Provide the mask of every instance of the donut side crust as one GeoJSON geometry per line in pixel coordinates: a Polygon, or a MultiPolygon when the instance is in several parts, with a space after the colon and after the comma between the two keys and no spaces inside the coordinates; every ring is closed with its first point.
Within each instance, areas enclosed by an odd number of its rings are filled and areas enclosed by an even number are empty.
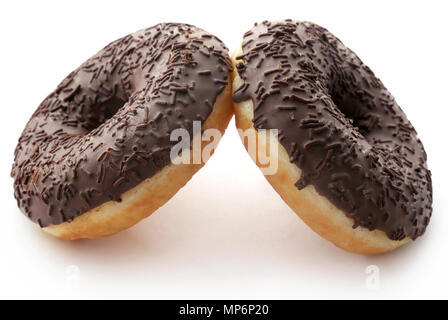
{"type": "MultiPolygon", "coordinates": [[[[314,231],[340,248],[350,252],[362,254],[379,254],[393,250],[412,240],[408,237],[398,241],[389,239],[384,231],[377,230],[369,231],[368,229],[360,227],[353,229],[353,221],[345,215],[345,213],[332,204],[329,200],[318,193],[312,184],[299,191],[294,183],[300,179],[301,171],[295,164],[290,162],[288,151],[278,142],[278,159],[273,158],[271,153],[271,161],[278,161],[278,171],[272,175],[265,175],[265,177],[272,186],[293,211],[314,231]]],[[[261,139],[252,122],[254,111],[253,100],[247,100],[240,103],[234,103],[235,117],[237,129],[255,131],[254,135],[257,137],[257,145],[269,150],[269,139],[261,139]]],[[[236,67],[236,58],[244,53],[240,45],[232,55],[232,61],[234,68],[233,93],[245,82],[239,77],[236,67]]],[[[253,159],[257,166],[262,166],[257,159],[253,159]]],[[[248,142],[243,140],[246,150],[248,149],[248,142]]]]}
{"type": "MultiPolygon", "coordinates": [[[[72,221],[46,227],[42,229],[55,237],[65,240],[72,240],[84,238],[97,238],[109,236],[132,226],[141,220],[149,216],[177,193],[205,163],[202,160],[201,164],[176,164],[171,163],[157,173],[121,195],[122,202],[109,201],[77,217],[72,221]]],[[[202,126],[202,130],[214,128],[219,130],[223,135],[233,114],[233,107],[231,99],[231,81],[229,76],[229,84],[218,96],[212,112],[202,126]]],[[[212,142],[201,142],[203,147],[212,142]]]]}

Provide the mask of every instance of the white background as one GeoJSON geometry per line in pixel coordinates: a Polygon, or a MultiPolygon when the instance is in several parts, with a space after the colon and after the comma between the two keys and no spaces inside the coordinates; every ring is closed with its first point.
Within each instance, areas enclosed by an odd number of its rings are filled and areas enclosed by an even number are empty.
{"type": "Polygon", "coordinates": [[[0,7],[0,83],[1,129],[0,298],[144,298],[157,299],[180,298],[255,298],[448,298],[447,201],[446,185],[447,135],[447,13],[446,1],[369,1],[290,1],[212,1],[127,1],[96,3],[88,1],[23,2],[19,1],[2,1],[0,7]],[[241,40],[243,34],[257,21],[285,18],[312,21],[326,27],[357,53],[392,92],[418,131],[427,151],[434,184],[434,213],[426,234],[417,241],[392,253],[370,257],[346,253],[315,234],[293,213],[269,185],[244,150],[232,122],[216,153],[205,167],[171,200],[149,218],[128,230],[106,239],[65,242],[53,238],[40,231],[19,212],[13,196],[12,180],[9,175],[17,140],[28,119],[40,103],[67,74],[108,43],[124,35],[160,22],[184,22],[197,25],[220,37],[232,51],[241,40]],[[380,273],[380,287],[366,287],[366,267],[377,265],[380,273]]]}

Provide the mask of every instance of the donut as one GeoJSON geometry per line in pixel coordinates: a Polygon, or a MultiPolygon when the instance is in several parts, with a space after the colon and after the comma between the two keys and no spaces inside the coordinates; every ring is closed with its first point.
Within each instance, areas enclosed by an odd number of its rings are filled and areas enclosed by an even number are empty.
{"type": "MultiPolygon", "coordinates": [[[[169,152],[178,144],[169,137],[174,130],[182,129],[192,136],[195,123],[200,123],[199,137],[208,129],[214,129],[223,134],[233,113],[230,78],[232,67],[227,48],[218,38],[192,25],[171,23],[163,23],[131,34],[112,42],[68,75],[40,105],[27,124],[18,141],[11,175],[14,180],[14,194],[20,209],[30,220],[52,235],[62,239],[94,238],[108,236],[127,228],[148,216],[167,201],[203,166],[205,161],[189,162],[173,162],[169,152]]],[[[203,146],[217,142],[201,140],[203,146]]]]}
{"type": "MultiPolygon", "coordinates": [[[[432,212],[432,185],[424,148],[414,128],[389,92],[369,68],[335,36],[325,29],[313,23],[289,20],[258,23],[245,34],[241,45],[232,56],[234,66],[233,95],[236,124],[241,132],[255,132],[260,146],[266,147],[273,142],[278,143],[278,151],[270,160],[278,162],[278,170],[265,177],[287,204],[309,227],[338,247],[354,253],[375,254],[390,251],[422,235],[428,225],[432,212]],[[268,136],[276,140],[261,139],[261,132],[273,132],[274,128],[278,133],[268,136]]],[[[257,155],[251,155],[260,167],[257,155]]]]}

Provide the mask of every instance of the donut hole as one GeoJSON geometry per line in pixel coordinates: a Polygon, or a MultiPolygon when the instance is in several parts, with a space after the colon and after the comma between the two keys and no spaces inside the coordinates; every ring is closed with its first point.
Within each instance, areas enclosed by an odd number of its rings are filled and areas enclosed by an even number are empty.
{"type": "Polygon", "coordinates": [[[350,122],[353,127],[357,129],[358,132],[364,136],[367,136],[370,132],[371,126],[367,125],[366,120],[368,120],[368,116],[363,113],[359,102],[352,98],[348,95],[343,95],[336,93],[331,94],[331,98],[333,102],[338,109],[350,122]]]}
{"type": "Polygon", "coordinates": [[[115,96],[114,96],[109,99],[101,103],[97,104],[91,106],[86,118],[86,122],[84,127],[89,131],[91,131],[99,127],[109,119],[113,117],[118,111],[125,103],[127,102],[115,96]]]}

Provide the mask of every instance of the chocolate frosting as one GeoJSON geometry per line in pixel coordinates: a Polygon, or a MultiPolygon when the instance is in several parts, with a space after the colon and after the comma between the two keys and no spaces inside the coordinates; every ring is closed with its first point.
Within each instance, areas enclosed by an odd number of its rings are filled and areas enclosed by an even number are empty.
{"type": "Polygon", "coordinates": [[[156,173],[170,163],[170,149],[176,142],[170,142],[170,132],[177,128],[186,128],[192,135],[192,122],[196,120],[205,121],[212,111],[216,98],[228,84],[228,77],[231,67],[227,49],[221,41],[214,36],[193,26],[183,24],[165,23],[143,30],[114,41],[75,70],[44,100],[27,124],[17,144],[12,172],[16,199],[21,210],[33,221],[43,227],[69,221],[97,206],[111,200],[120,201],[120,195],[156,173]]]}
{"type": "Polygon", "coordinates": [[[242,46],[243,55],[236,58],[243,60],[237,64],[237,70],[244,83],[233,95],[236,102],[252,99],[254,106],[253,124],[256,129],[279,129],[279,142],[289,152],[290,160],[302,170],[301,178],[296,184],[298,190],[312,184],[320,195],[325,197],[354,221],[353,229],[359,226],[372,230],[376,229],[384,231],[391,240],[401,240],[407,236],[414,239],[423,234],[431,216],[432,210],[432,192],[431,175],[426,164],[426,154],[415,130],[392,96],[369,68],[337,38],[325,29],[312,23],[287,20],[280,22],[264,22],[256,25],[245,34],[242,46]]]}

